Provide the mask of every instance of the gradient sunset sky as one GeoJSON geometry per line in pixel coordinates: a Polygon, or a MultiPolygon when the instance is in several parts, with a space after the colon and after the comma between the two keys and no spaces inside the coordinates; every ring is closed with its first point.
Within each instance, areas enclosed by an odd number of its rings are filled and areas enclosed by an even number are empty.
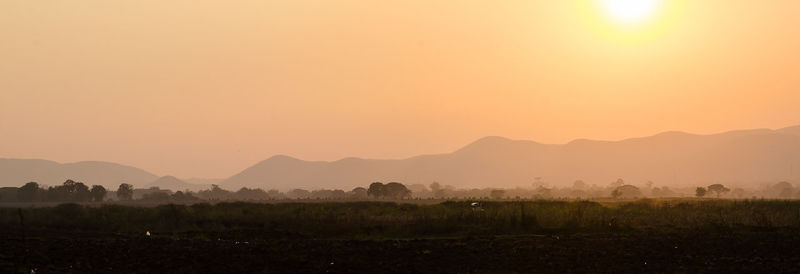
{"type": "Polygon", "coordinates": [[[226,177],[277,153],[309,160],[335,160],[342,157],[401,158],[420,154],[449,152],[483,136],[492,135],[562,144],[576,138],[614,140],[676,130],[705,134],[744,128],[779,128],[800,123],[800,0],[741,0],[661,1],[649,16],[629,23],[610,13],[601,0],[567,1],[472,1],[390,0],[302,1],[104,0],[60,1],[0,0],[0,157],[49,159],[62,162],[101,160],[136,166],[158,174],[185,177],[226,177]]]}

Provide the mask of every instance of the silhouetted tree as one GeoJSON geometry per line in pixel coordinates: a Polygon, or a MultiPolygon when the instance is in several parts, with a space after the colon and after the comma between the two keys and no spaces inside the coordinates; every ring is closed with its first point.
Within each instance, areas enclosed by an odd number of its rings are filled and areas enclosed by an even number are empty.
{"type": "Polygon", "coordinates": [[[715,193],[718,199],[721,194],[726,193],[730,191],[730,189],[726,188],[724,185],[720,184],[713,184],[709,186],[708,185],[707,191],[715,193]]]}
{"type": "Polygon", "coordinates": [[[34,182],[30,182],[20,187],[17,193],[17,197],[19,201],[26,202],[31,202],[40,200],[40,195],[41,191],[38,183],[34,182]]]}
{"type": "Polygon", "coordinates": [[[577,180],[573,182],[573,188],[577,190],[581,190],[585,189],[587,185],[586,184],[584,181],[580,180],[577,180]]]}
{"type": "Polygon", "coordinates": [[[232,194],[232,192],[227,190],[222,189],[219,185],[213,184],[212,183],[212,188],[209,190],[204,190],[199,192],[198,195],[203,198],[205,199],[212,200],[223,200],[231,198],[232,194]]]}
{"type": "Polygon", "coordinates": [[[696,190],[695,195],[696,193],[696,197],[704,197],[706,195],[707,191],[705,188],[701,187],[697,187],[696,190]]]}
{"type": "Polygon", "coordinates": [[[614,189],[611,194],[613,198],[634,198],[641,197],[641,192],[639,188],[635,186],[631,185],[623,185],[614,189]]]}
{"type": "Polygon", "coordinates": [[[385,185],[383,183],[379,182],[374,182],[369,185],[369,186],[367,190],[367,194],[372,197],[379,198],[385,197],[386,195],[385,185]]]}
{"type": "Polygon", "coordinates": [[[119,187],[116,193],[117,197],[121,200],[132,200],[133,196],[133,186],[129,184],[125,183],[124,183],[119,186],[119,187]]]}
{"type": "Polygon", "coordinates": [[[47,200],[51,201],[62,202],[84,202],[89,201],[91,197],[89,189],[85,184],[68,179],[62,185],[49,188],[46,195],[47,200]]]}
{"type": "Polygon", "coordinates": [[[351,191],[351,195],[353,199],[364,199],[368,198],[367,189],[366,189],[362,187],[356,187],[351,191]]]}
{"type": "Polygon", "coordinates": [[[675,194],[669,187],[665,186],[660,188],[656,187],[651,190],[651,195],[655,197],[671,197],[675,196],[675,194]]]}
{"type": "Polygon", "coordinates": [[[269,199],[285,199],[286,197],[284,194],[279,191],[275,189],[270,189],[272,190],[268,190],[267,193],[269,199]]]}
{"type": "Polygon", "coordinates": [[[545,186],[539,185],[534,191],[535,193],[534,198],[539,199],[547,199],[552,197],[552,189],[544,187],[545,186]]]}
{"type": "Polygon", "coordinates": [[[308,198],[310,197],[310,193],[308,190],[300,189],[294,189],[286,193],[289,198],[297,199],[308,198]]]}
{"type": "Polygon", "coordinates": [[[265,200],[269,198],[266,192],[263,190],[259,188],[250,189],[250,188],[243,187],[233,195],[235,199],[240,200],[265,200]]]}
{"type": "Polygon", "coordinates": [[[430,188],[434,198],[442,198],[445,196],[445,192],[444,190],[438,182],[434,182],[429,185],[429,189],[430,188]]]}
{"type": "Polygon", "coordinates": [[[494,199],[502,199],[505,195],[505,190],[499,189],[495,189],[490,192],[490,196],[494,199]]]}
{"type": "Polygon", "coordinates": [[[367,195],[378,198],[385,198],[400,199],[407,198],[411,196],[411,192],[405,185],[396,182],[392,182],[385,184],[378,182],[373,182],[367,190],[367,195]]]}
{"type": "Polygon", "coordinates": [[[104,199],[107,193],[107,191],[103,186],[99,185],[93,185],[90,191],[91,200],[97,202],[102,202],[104,199]]]}
{"type": "Polygon", "coordinates": [[[768,188],[767,192],[773,196],[783,198],[789,198],[793,196],[794,192],[794,188],[792,184],[788,182],[784,181],[782,181],[768,188]]]}
{"type": "Polygon", "coordinates": [[[76,202],[87,202],[91,200],[91,193],[89,187],[84,184],[81,182],[76,182],[71,189],[71,190],[73,194],[73,198],[72,200],[76,202]]]}
{"type": "Polygon", "coordinates": [[[344,190],[338,189],[336,189],[331,192],[331,198],[336,199],[343,199],[347,198],[347,194],[344,190]]]}
{"type": "Polygon", "coordinates": [[[76,182],[72,180],[68,180],[63,183],[63,187],[70,195],[70,199],[67,200],[71,201],[80,202],[89,201],[91,198],[90,192],[88,186],[87,186],[81,182],[76,182]]]}
{"type": "Polygon", "coordinates": [[[400,199],[409,198],[412,192],[404,185],[400,183],[396,182],[391,182],[383,186],[384,194],[388,197],[395,199],[400,199]]]}
{"type": "Polygon", "coordinates": [[[60,201],[64,201],[67,199],[67,195],[65,191],[59,186],[50,186],[45,193],[45,200],[48,201],[52,201],[56,202],[60,201]]]}
{"type": "Polygon", "coordinates": [[[199,198],[194,196],[191,192],[187,192],[185,193],[181,191],[178,191],[171,195],[170,199],[176,201],[195,201],[200,200],[199,198]]]}
{"type": "Polygon", "coordinates": [[[334,199],[338,200],[347,198],[347,194],[342,190],[338,189],[331,190],[325,189],[321,189],[319,190],[315,190],[310,192],[310,197],[314,199],[334,199]]]}

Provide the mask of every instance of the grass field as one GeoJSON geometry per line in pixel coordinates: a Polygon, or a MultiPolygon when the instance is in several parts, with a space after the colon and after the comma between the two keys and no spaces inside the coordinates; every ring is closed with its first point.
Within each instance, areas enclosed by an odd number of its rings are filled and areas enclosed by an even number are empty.
{"type": "Polygon", "coordinates": [[[798,272],[800,264],[800,201],[777,200],[643,200],[623,202],[559,201],[508,201],[486,202],[476,210],[467,201],[424,204],[380,202],[288,203],[231,203],[145,206],[64,204],[52,207],[0,208],[3,247],[0,257],[4,269],[25,272],[35,269],[58,271],[167,271],[190,272],[224,266],[245,271],[345,271],[384,267],[386,272],[424,272],[429,269],[450,272],[495,272],[536,270],[550,272],[597,270],[630,271],[764,270],[772,272],[798,272]],[[487,260],[506,262],[489,264],[487,260]]]}

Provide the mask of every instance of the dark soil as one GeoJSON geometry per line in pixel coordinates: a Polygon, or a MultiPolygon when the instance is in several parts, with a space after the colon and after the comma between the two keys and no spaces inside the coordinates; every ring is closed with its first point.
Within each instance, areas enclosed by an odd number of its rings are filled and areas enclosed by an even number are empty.
{"type": "Polygon", "coordinates": [[[321,239],[189,239],[185,237],[139,236],[53,231],[28,232],[24,239],[15,231],[6,231],[0,238],[0,272],[50,273],[54,272],[159,273],[243,273],[262,272],[273,273],[322,272],[375,273],[399,272],[416,273],[537,273],[592,272],[649,272],[690,273],[705,272],[800,273],[800,235],[791,231],[767,231],[726,233],[610,234],[536,235],[390,240],[321,239]]]}

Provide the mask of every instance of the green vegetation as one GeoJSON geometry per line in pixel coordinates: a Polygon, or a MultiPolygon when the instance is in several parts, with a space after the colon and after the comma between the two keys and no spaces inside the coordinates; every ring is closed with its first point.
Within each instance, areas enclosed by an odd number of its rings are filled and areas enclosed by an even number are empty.
{"type": "Polygon", "coordinates": [[[658,201],[646,199],[633,202],[614,202],[606,204],[586,201],[528,201],[486,202],[479,208],[472,208],[469,202],[449,202],[427,205],[379,202],[301,203],[231,203],[180,205],[171,204],[152,207],[137,207],[114,205],[85,206],[76,204],[63,204],[58,206],[20,209],[12,208],[0,208],[0,226],[19,227],[21,212],[26,229],[141,234],[149,230],[155,235],[213,237],[217,235],[271,238],[278,237],[367,237],[390,238],[486,235],[517,235],[545,233],[573,233],[719,231],[778,229],[800,229],[800,201],[776,200],[675,200],[658,201]]]}

